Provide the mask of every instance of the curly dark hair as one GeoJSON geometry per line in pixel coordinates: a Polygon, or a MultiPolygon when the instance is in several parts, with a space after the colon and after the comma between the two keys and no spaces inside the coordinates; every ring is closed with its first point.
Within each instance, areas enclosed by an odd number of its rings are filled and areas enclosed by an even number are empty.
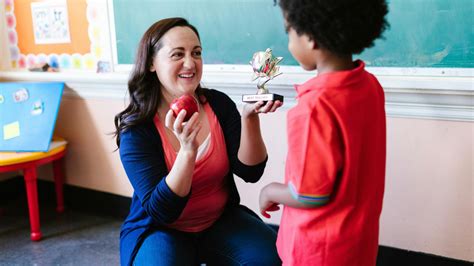
{"type": "MultiPolygon", "coordinates": [[[[115,116],[114,121],[116,130],[112,133],[116,138],[117,147],[120,147],[120,134],[130,128],[154,117],[157,112],[160,101],[160,88],[161,84],[155,72],[151,72],[150,69],[154,57],[162,47],[161,39],[166,32],[175,27],[188,27],[196,33],[199,40],[200,38],[197,29],[184,18],[176,17],[159,20],[151,25],[140,40],[134,66],[128,82],[128,89],[130,100],[129,105],[122,111],[115,116]]],[[[197,98],[202,100],[202,89],[200,84],[196,90],[197,98]]]]}
{"type": "Polygon", "coordinates": [[[287,24],[287,28],[291,27],[296,31],[298,35],[307,35],[311,40],[315,41],[322,47],[337,55],[344,56],[361,53],[365,49],[373,46],[375,40],[381,36],[383,32],[389,25],[385,18],[388,11],[388,7],[385,0],[274,0],[275,5],[278,1],[283,13],[287,24]]]}

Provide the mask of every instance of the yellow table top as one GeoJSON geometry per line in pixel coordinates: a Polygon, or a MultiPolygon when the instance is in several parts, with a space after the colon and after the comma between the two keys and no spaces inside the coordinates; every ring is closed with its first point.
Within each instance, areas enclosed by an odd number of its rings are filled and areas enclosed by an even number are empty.
{"type": "Polygon", "coordinates": [[[49,156],[54,155],[61,152],[65,150],[67,143],[68,142],[61,138],[54,138],[51,142],[48,152],[0,152],[0,166],[3,166],[15,164],[28,162],[49,157],[49,156]]]}

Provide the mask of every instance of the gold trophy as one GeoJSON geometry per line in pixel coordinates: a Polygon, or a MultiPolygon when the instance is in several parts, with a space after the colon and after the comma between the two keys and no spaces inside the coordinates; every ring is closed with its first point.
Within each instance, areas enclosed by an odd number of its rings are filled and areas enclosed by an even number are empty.
{"type": "Polygon", "coordinates": [[[280,75],[278,63],[280,63],[283,58],[281,57],[273,57],[271,48],[267,48],[263,53],[263,51],[255,52],[251,61],[250,60],[250,64],[253,68],[254,74],[252,81],[258,80],[257,89],[257,94],[242,95],[242,101],[248,103],[253,103],[259,101],[274,101],[278,100],[283,102],[284,97],[281,95],[270,93],[268,89],[264,87],[267,82],[280,75]]]}

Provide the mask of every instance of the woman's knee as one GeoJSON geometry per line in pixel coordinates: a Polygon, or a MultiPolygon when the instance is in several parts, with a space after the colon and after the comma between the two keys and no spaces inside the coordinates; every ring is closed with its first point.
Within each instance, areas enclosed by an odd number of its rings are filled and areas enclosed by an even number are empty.
{"type": "Polygon", "coordinates": [[[208,257],[212,257],[210,265],[282,265],[278,256],[276,248],[276,232],[257,217],[247,211],[240,208],[235,208],[224,215],[217,224],[210,229],[204,236],[203,245],[206,249],[205,253],[208,257]]]}
{"type": "Polygon", "coordinates": [[[196,248],[192,242],[192,238],[178,232],[168,231],[156,231],[149,234],[142,242],[134,259],[134,265],[152,265],[156,266],[175,265],[193,265],[196,261],[196,248]]]}

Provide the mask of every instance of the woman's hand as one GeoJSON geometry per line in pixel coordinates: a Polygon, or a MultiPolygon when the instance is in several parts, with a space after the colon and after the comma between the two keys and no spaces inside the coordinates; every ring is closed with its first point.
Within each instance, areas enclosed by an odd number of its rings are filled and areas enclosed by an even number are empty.
{"type": "Polygon", "coordinates": [[[181,197],[188,195],[190,191],[197,153],[198,146],[197,135],[201,127],[199,120],[199,113],[193,114],[191,118],[185,123],[183,121],[186,114],[186,110],[182,110],[174,119],[173,111],[169,110],[166,115],[165,120],[165,126],[173,132],[180,144],[180,149],[176,158],[175,162],[165,180],[170,189],[176,194],[181,197]]]}
{"type": "Polygon", "coordinates": [[[282,106],[284,104],[280,101],[279,100],[275,101],[269,101],[265,104],[264,105],[264,101],[259,101],[255,103],[251,104],[245,104],[243,108],[242,115],[243,118],[246,118],[254,116],[258,116],[259,113],[264,113],[275,112],[278,108],[282,106]]]}
{"type": "Polygon", "coordinates": [[[174,115],[172,110],[169,110],[166,115],[165,120],[165,126],[171,130],[174,134],[178,140],[180,144],[180,151],[186,152],[197,152],[198,147],[197,136],[201,127],[199,120],[199,112],[194,113],[191,117],[187,122],[183,122],[186,115],[186,111],[182,110],[175,119],[174,115]]]}

